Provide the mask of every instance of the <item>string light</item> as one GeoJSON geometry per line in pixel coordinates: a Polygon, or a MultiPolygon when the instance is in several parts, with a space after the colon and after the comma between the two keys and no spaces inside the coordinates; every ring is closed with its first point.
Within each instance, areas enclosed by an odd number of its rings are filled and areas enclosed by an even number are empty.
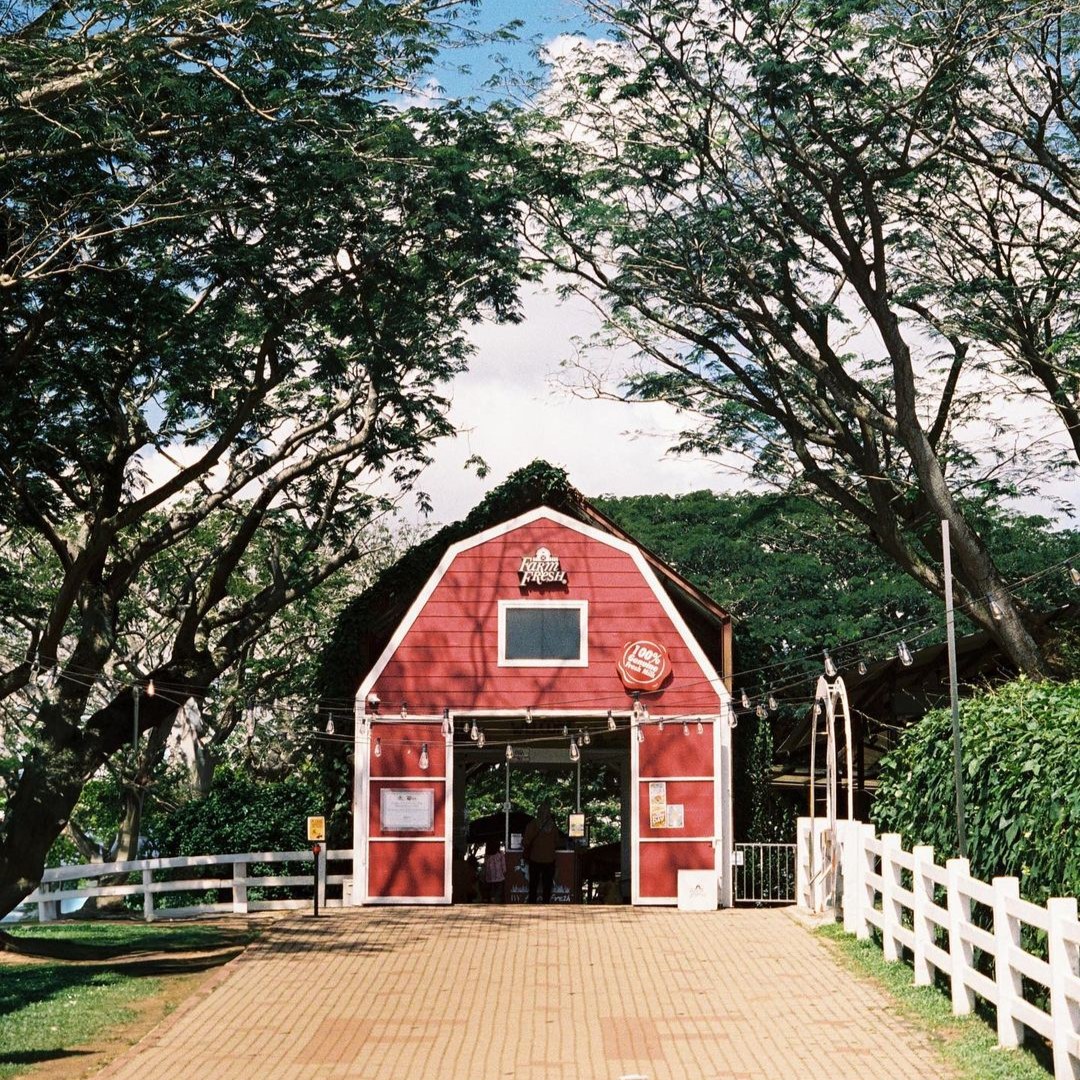
{"type": "Polygon", "coordinates": [[[421,770],[428,770],[430,762],[428,751],[428,745],[426,742],[421,744],[421,750],[418,763],[421,770]]]}
{"type": "Polygon", "coordinates": [[[901,639],[897,646],[897,654],[901,662],[905,666],[912,666],[914,658],[905,640],[901,639]]]}
{"type": "Polygon", "coordinates": [[[701,720],[697,720],[696,729],[698,735],[702,735],[704,732],[704,728],[701,720]]]}
{"type": "Polygon", "coordinates": [[[578,762],[580,759],[580,752],[576,740],[570,739],[569,752],[571,761],[578,762]]]}
{"type": "Polygon", "coordinates": [[[562,727],[562,735],[564,738],[568,736],[569,732],[568,726],[565,722],[562,727]]]}
{"type": "Polygon", "coordinates": [[[478,741],[480,732],[477,724],[475,718],[474,718],[469,729],[469,736],[472,741],[478,741]]]}
{"type": "Polygon", "coordinates": [[[751,706],[750,700],[746,689],[744,688],[741,693],[741,705],[744,710],[749,710],[751,706]]]}
{"type": "Polygon", "coordinates": [[[759,703],[754,711],[759,720],[764,720],[767,716],[767,712],[766,708],[763,704],[759,703]]]}
{"type": "Polygon", "coordinates": [[[609,709],[607,715],[607,729],[612,732],[616,730],[617,725],[613,715],[613,711],[609,709]]]}
{"type": "Polygon", "coordinates": [[[408,719],[408,710],[406,702],[402,702],[400,713],[402,719],[408,719]]]}
{"type": "Polygon", "coordinates": [[[768,709],[774,712],[778,710],[778,702],[774,692],[770,690],[767,700],[768,709]]]}
{"type": "Polygon", "coordinates": [[[837,674],[837,668],[827,648],[822,650],[823,655],[825,675],[829,678],[835,678],[837,674]]]}
{"type": "Polygon", "coordinates": [[[591,737],[590,733],[587,729],[583,736],[583,741],[586,746],[591,745],[591,737]]]}
{"type": "Polygon", "coordinates": [[[479,749],[483,749],[485,745],[486,741],[486,737],[484,732],[480,730],[477,737],[477,746],[479,749]]]}
{"type": "Polygon", "coordinates": [[[331,735],[335,733],[335,728],[333,719],[333,715],[331,714],[327,722],[326,727],[326,733],[331,735]]]}
{"type": "Polygon", "coordinates": [[[525,724],[531,725],[533,721],[532,711],[531,707],[527,707],[525,711],[525,724]]]}
{"type": "Polygon", "coordinates": [[[993,619],[998,622],[1002,621],[1003,617],[1003,612],[999,604],[993,595],[989,595],[987,599],[990,613],[993,619]]]}
{"type": "Polygon", "coordinates": [[[684,720],[682,724],[682,732],[684,736],[689,736],[690,732],[689,731],[689,727],[688,722],[684,720]]]}
{"type": "Polygon", "coordinates": [[[149,679],[147,684],[146,693],[147,697],[154,697],[156,692],[155,684],[153,679],[149,679]]]}
{"type": "Polygon", "coordinates": [[[505,757],[507,761],[512,761],[514,757],[514,753],[513,748],[511,744],[507,743],[505,751],[505,757]]]}
{"type": "Polygon", "coordinates": [[[1068,572],[1070,580],[1074,586],[1080,587],[1080,569],[1070,563],[1068,566],[1068,572]]]}
{"type": "Polygon", "coordinates": [[[637,728],[637,738],[639,743],[643,743],[645,740],[645,735],[643,727],[639,724],[637,728]]]}
{"type": "Polygon", "coordinates": [[[860,659],[857,666],[857,670],[859,675],[867,675],[867,665],[864,660],[860,659]]]}
{"type": "Polygon", "coordinates": [[[663,716],[659,716],[657,723],[657,728],[661,733],[664,729],[664,721],[663,716]]]}
{"type": "Polygon", "coordinates": [[[376,758],[381,758],[382,754],[381,741],[381,737],[376,737],[375,744],[373,753],[376,758]]]}

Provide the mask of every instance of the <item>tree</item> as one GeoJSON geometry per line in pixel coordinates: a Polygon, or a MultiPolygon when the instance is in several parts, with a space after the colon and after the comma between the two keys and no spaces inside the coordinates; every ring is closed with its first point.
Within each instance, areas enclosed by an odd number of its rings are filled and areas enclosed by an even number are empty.
{"type": "Polygon", "coordinates": [[[597,303],[608,320],[601,344],[630,344],[641,361],[617,394],[674,403],[695,421],[678,449],[743,455],[754,478],[797,491],[814,491],[926,590],[940,598],[944,591],[939,521],[949,521],[960,601],[1022,671],[1041,676],[1047,667],[1023,603],[1015,601],[968,509],[1026,489],[1063,463],[1059,452],[1038,455],[1043,429],[1026,434],[998,410],[1016,373],[997,361],[1005,331],[975,333],[978,321],[955,322],[959,292],[930,288],[918,257],[941,238],[931,229],[948,204],[935,200],[957,168],[943,148],[955,106],[976,66],[960,29],[933,54],[912,13],[871,3],[832,7],[791,2],[719,5],[691,0],[636,0],[617,6],[598,0],[588,6],[610,31],[610,40],[581,44],[554,64],[551,90],[525,132],[535,161],[529,189],[530,235],[538,261],[597,303]]]}
{"type": "Polygon", "coordinates": [[[453,5],[437,0],[253,3],[234,8],[148,1],[140,3],[21,5],[6,9],[0,59],[4,87],[0,254],[2,390],[0,394],[0,584],[14,601],[3,610],[0,694],[18,751],[4,758],[7,799],[0,831],[0,913],[29,893],[88,776],[131,741],[135,705],[140,733],[163,731],[186,701],[202,702],[244,660],[274,621],[366,551],[365,525],[413,482],[431,441],[450,432],[442,387],[468,359],[464,326],[484,316],[515,318],[517,208],[500,142],[487,118],[458,106],[416,110],[403,98],[449,31],[453,5]],[[137,654],[125,636],[138,622],[128,607],[158,606],[155,634],[137,654]]]}

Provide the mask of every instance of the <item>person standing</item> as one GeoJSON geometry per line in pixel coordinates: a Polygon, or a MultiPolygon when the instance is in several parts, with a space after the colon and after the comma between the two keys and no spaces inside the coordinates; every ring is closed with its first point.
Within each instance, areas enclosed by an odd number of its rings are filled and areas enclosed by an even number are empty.
{"type": "Polygon", "coordinates": [[[486,898],[488,902],[502,903],[504,895],[506,871],[506,858],[501,841],[492,839],[487,842],[484,867],[484,879],[486,887],[486,898]]]}
{"type": "Polygon", "coordinates": [[[549,803],[545,800],[539,806],[536,818],[526,827],[523,839],[523,851],[529,867],[529,882],[528,903],[536,903],[539,888],[544,904],[550,903],[553,888],[556,852],[558,846],[559,832],[552,817],[549,803]]]}

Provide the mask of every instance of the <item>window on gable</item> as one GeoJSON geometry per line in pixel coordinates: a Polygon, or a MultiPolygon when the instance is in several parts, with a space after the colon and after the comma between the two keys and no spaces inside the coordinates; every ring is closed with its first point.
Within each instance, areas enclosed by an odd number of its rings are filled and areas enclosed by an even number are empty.
{"type": "Polygon", "coordinates": [[[501,601],[499,605],[499,666],[587,666],[587,601],[501,601]]]}

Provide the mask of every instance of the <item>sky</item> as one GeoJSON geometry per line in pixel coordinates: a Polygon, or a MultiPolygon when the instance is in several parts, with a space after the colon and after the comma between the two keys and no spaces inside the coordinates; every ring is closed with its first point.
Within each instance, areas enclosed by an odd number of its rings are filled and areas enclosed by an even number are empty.
{"type": "MultiPolygon", "coordinates": [[[[536,285],[522,291],[523,324],[503,326],[481,325],[471,335],[477,350],[468,372],[453,382],[451,418],[462,434],[435,447],[434,462],[418,485],[433,501],[432,522],[445,523],[462,517],[511,472],[539,457],[567,469],[571,483],[588,496],[691,492],[705,488],[728,490],[741,486],[739,478],[700,458],[675,458],[666,452],[681,425],[674,411],[665,405],[586,400],[558,387],[562,362],[576,356],[575,338],[586,338],[600,326],[595,312],[582,302],[560,303],[553,294],[536,285]],[[484,480],[464,463],[477,454],[491,467],[484,480]]],[[[499,72],[503,60],[516,69],[536,71],[535,54],[544,43],[562,35],[587,33],[590,28],[575,0],[485,0],[470,21],[487,34],[515,19],[523,22],[517,43],[488,44],[450,52],[432,74],[447,96],[476,97],[481,103],[493,95],[483,84],[499,72]]]]}

